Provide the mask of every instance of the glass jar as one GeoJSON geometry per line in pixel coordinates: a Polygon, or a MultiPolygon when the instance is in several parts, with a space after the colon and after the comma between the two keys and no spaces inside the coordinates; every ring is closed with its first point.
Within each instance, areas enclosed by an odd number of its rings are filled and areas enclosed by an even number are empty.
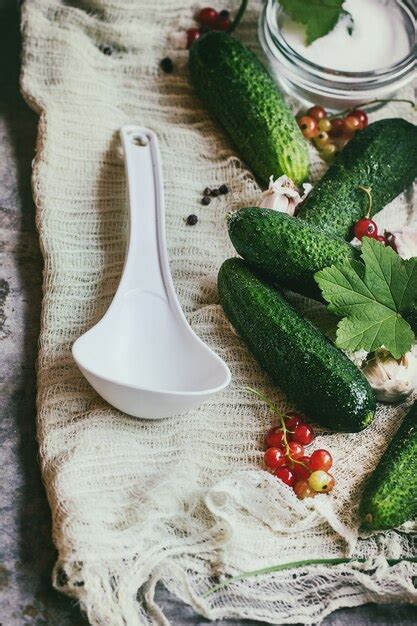
{"type": "Polygon", "coordinates": [[[394,0],[399,8],[410,43],[410,52],[406,57],[391,66],[373,71],[353,72],[341,71],[327,68],[309,61],[298,53],[286,42],[280,29],[283,16],[283,9],[277,0],[267,0],[260,16],[259,27],[259,36],[262,47],[268,59],[271,72],[285,92],[295,97],[304,104],[319,104],[330,110],[339,110],[348,108],[377,99],[387,99],[392,97],[416,76],[416,45],[415,41],[416,7],[414,0],[394,0]]]}

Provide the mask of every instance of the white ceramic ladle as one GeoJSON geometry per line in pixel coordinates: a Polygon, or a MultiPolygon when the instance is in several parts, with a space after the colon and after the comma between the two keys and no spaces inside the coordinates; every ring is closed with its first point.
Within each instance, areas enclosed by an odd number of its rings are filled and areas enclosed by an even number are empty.
{"type": "Polygon", "coordinates": [[[130,415],[146,418],[160,418],[178,414],[197,406],[229,384],[231,376],[227,365],[191,329],[180,307],[171,278],[166,247],[164,223],[164,198],[159,149],[156,135],[151,130],[127,124],[120,131],[124,152],[128,183],[130,211],[130,235],[123,273],[113,301],[102,319],[74,343],[72,350],[73,356],[82,373],[97,392],[112,405],[130,415]]]}

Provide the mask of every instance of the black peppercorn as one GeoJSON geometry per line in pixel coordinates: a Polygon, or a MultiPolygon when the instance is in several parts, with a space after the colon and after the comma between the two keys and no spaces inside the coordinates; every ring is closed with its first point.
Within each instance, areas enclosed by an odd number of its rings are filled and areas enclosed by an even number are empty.
{"type": "Polygon", "coordinates": [[[219,190],[220,194],[224,195],[228,193],[229,191],[229,189],[227,185],[226,184],[222,184],[219,188],[219,190]]]}
{"type": "Polygon", "coordinates": [[[211,195],[214,197],[216,197],[220,195],[220,193],[219,189],[212,189],[211,195]]]}
{"type": "Polygon", "coordinates": [[[201,201],[201,205],[202,204],[206,206],[211,203],[211,198],[209,196],[205,195],[204,195],[201,201]]]}
{"type": "Polygon", "coordinates": [[[218,19],[222,20],[224,19],[228,19],[230,16],[230,12],[227,10],[221,10],[218,15],[218,19]]]}
{"type": "Polygon", "coordinates": [[[206,196],[210,196],[211,194],[211,190],[212,192],[211,188],[207,187],[204,190],[203,195],[206,196]]]}
{"type": "Polygon", "coordinates": [[[172,73],[174,68],[174,66],[171,58],[167,57],[164,57],[160,62],[160,66],[162,70],[166,73],[172,73]]]}
{"type": "Polygon", "coordinates": [[[111,46],[105,45],[100,47],[101,52],[107,56],[111,56],[113,52],[113,48],[111,46]]]}
{"type": "Polygon", "coordinates": [[[198,223],[198,217],[194,214],[192,214],[188,216],[186,220],[186,224],[192,226],[198,223]]]}

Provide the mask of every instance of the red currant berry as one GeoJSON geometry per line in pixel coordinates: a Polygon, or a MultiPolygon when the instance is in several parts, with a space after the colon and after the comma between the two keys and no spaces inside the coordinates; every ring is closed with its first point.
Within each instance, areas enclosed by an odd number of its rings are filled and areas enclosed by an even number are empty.
{"type": "Polygon", "coordinates": [[[330,474],[326,472],[321,470],[317,470],[312,473],[309,478],[308,481],[309,486],[315,491],[321,493],[329,493],[334,487],[336,483],[334,477],[330,474]]]}
{"type": "Polygon", "coordinates": [[[307,115],[309,116],[318,122],[323,119],[327,118],[327,114],[324,108],[320,106],[317,105],[312,107],[307,111],[307,115]]]}
{"type": "Polygon", "coordinates": [[[186,31],[187,37],[187,48],[189,49],[195,41],[199,39],[201,35],[201,31],[195,28],[191,28],[186,31]]]}
{"type": "Polygon", "coordinates": [[[210,7],[207,7],[200,10],[198,14],[197,19],[199,23],[212,29],[216,24],[218,19],[218,13],[215,9],[210,7]]]}
{"type": "Polygon", "coordinates": [[[332,457],[329,452],[323,449],[318,449],[313,452],[310,457],[309,464],[311,471],[315,471],[319,470],[328,471],[332,467],[333,461],[332,457]]]}
{"type": "Polygon", "coordinates": [[[313,118],[308,116],[303,116],[297,119],[298,124],[305,138],[309,139],[315,137],[318,133],[318,125],[317,121],[313,118]]]}
{"type": "Polygon", "coordinates": [[[325,132],[329,133],[332,127],[332,123],[331,122],[328,118],[323,118],[318,122],[318,126],[319,130],[325,132]]]}
{"type": "Polygon", "coordinates": [[[295,475],[297,480],[304,480],[308,479],[311,473],[310,464],[310,458],[307,456],[303,456],[298,459],[299,463],[294,463],[293,472],[295,475]]]}
{"type": "Polygon", "coordinates": [[[290,412],[285,419],[285,424],[287,429],[293,432],[298,425],[301,421],[302,421],[300,416],[296,413],[290,412]]]}
{"type": "Polygon", "coordinates": [[[274,476],[275,476],[279,479],[285,484],[289,486],[293,486],[295,482],[295,476],[293,472],[289,467],[283,466],[284,467],[280,467],[274,471],[274,476]]]}
{"type": "Polygon", "coordinates": [[[358,118],[351,115],[349,115],[343,120],[344,132],[349,133],[355,132],[360,129],[361,124],[358,118]]]}
{"type": "Polygon", "coordinates": [[[230,28],[231,22],[229,17],[219,17],[215,25],[215,29],[218,30],[222,31],[226,31],[230,28]]]}
{"type": "Polygon", "coordinates": [[[336,118],[331,121],[331,125],[330,136],[333,137],[341,137],[344,131],[344,124],[342,119],[340,118],[336,118]]]}
{"type": "Polygon", "coordinates": [[[355,236],[361,241],[364,236],[375,238],[378,236],[378,228],[376,224],[372,219],[368,218],[362,218],[356,222],[354,226],[354,232],[355,236]]]}
{"type": "Polygon", "coordinates": [[[311,444],[315,437],[314,431],[313,431],[312,427],[307,424],[301,423],[295,428],[294,433],[291,440],[298,442],[303,445],[307,446],[311,444]]]}
{"type": "Polygon", "coordinates": [[[322,148],[320,153],[323,159],[329,162],[333,159],[336,154],[337,150],[336,146],[332,143],[328,143],[322,148]]]}
{"type": "Polygon", "coordinates": [[[265,465],[271,469],[275,469],[283,465],[286,461],[283,451],[280,448],[272,447],[267,449],[264,455],[264,459],[265,465]]]}
{"type": "Polygon", "coordinates": [[[368,124],[368,117],[366,113],[362,110],[355,110],[349,114],[351,116],[355,117],[359,120],[360,124],[360,128],[361,130],[367,126],[368,124]]]}
{"type": "Polygon", "coordinates": [[[269,430],[266,435],[265,439],[265,443],[267,448],[275,447],[279,448],[282,444],[283,440],[283,431],[278,427],[274,427],[269,430]]]}
{"type": "Polygon", "coordinates": [[[314,497],[317,493],[311,488],[306,480],[298,480],[293,487],[293,489],[298,498],[302,500],[308,497],[314,497]]]}
{"type": "Polygon", "coordinates": [[[321,493],[326,493],[330,491],[333,487],[335,483],[334,479],[331,475],[326,472],[322,470],[313,471],[308,480],[308,485],[315,491],[321,493]]]}
{"type": "Polygon", "coordinates": [[[292,459],[296,459],[297,461],[300,457],[304,456],[304,448],[301,444],[296,441],[291,441],[288,445],[289,451],[289,455],[292,459]]]}
{"type": "Polygon", "coordinates": [[[328,474],[329,479],[326,487],[322,489],[321,493],[328,493],[333,490],[334,487],[336,483],[334,476],[330,474],[328,474]]]}
{"type": "Polygon", "coordinates": [[[314,142],[317,147],[317,148],[322,149],[329,145],[329,136],[327,132],[323,131],[321,131],[314,140],[314,142]]]}

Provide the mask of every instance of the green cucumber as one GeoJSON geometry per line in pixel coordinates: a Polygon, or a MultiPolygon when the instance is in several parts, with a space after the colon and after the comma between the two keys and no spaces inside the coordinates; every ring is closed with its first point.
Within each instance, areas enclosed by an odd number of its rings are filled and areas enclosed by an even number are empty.
{"type": "Polygon", "coordinates": [[[260,180],[266,183],[271,175],[276,178],[283,174],[287,175],[297,183],[303,182],[309,175],[309,162],[307,145],[292,113],[271,77],[256,55],[227,33],[213,31],[204,35],[191,46],[189,57],[189,72],[192,85],[209,110],[229,134],[241,156],[260,180]]]}
{"type": "MultiPolygon", "coordinates": [[[[230,239],[236,250],[252,267],[275,284],[316,300],[323,302],[321,292],[314,278],[314,274],[321,269],[346,260],[357,260],[360,256],[360,250],[338,237],[332,237],[304,221],[273,210],[254,207],[249,207],[238,210],[228,218],[228,228],[230,239]]],[[[402,315],[417,336],[417,307],[413,306],[402,315]]]]}
{"type": "Polygon", "coordinates": [[[320,425],[339,431],[357,432],[369,425],[373,418],[376,406],[375,396],[369,384],[358,368],[315,327],[295,310],[279,292],[271,287],[255,274],[242,259],[228,259],[220,268],[218,282],[220,302],[229,320],[255,357],[277,385],[299,409],[320,425]]]}
{"type": "Polygon", "coordinates": [[[229,236],[237,252],[254,268],[274,282],[291,290],[309,297],[321,300],[321,292],[313,277],[316,272],[337,262],[358,258],[359,251],[342,239],[329,237],[321,231],[300,220],[274,210],[250,207],[240,209],[229,218],[228,223],[229,236]]]}
{"type": "Polygon", "coordinates": [[[366,484],[360,506],[360,511],[364,526],[372,530],[382,530],[394,528],[417,517],[417,402],[414,402],[375,470],[366,484]]]}
{"type": "Polygon", "coordinates": [[[299,217],[312,225],[323,229],[327,234],[348,239],[353,237],[352,230],[355,222],[367,213],[369,199],[360,187],[371,188],[372,198],[371,216],[381,210],[400,193],[410,186],[417,175],[417,126],[399,118],[381,120],[371,124],[363,130],[357,133],[337,157],[324,175],[299,207],[299,217]]]}

